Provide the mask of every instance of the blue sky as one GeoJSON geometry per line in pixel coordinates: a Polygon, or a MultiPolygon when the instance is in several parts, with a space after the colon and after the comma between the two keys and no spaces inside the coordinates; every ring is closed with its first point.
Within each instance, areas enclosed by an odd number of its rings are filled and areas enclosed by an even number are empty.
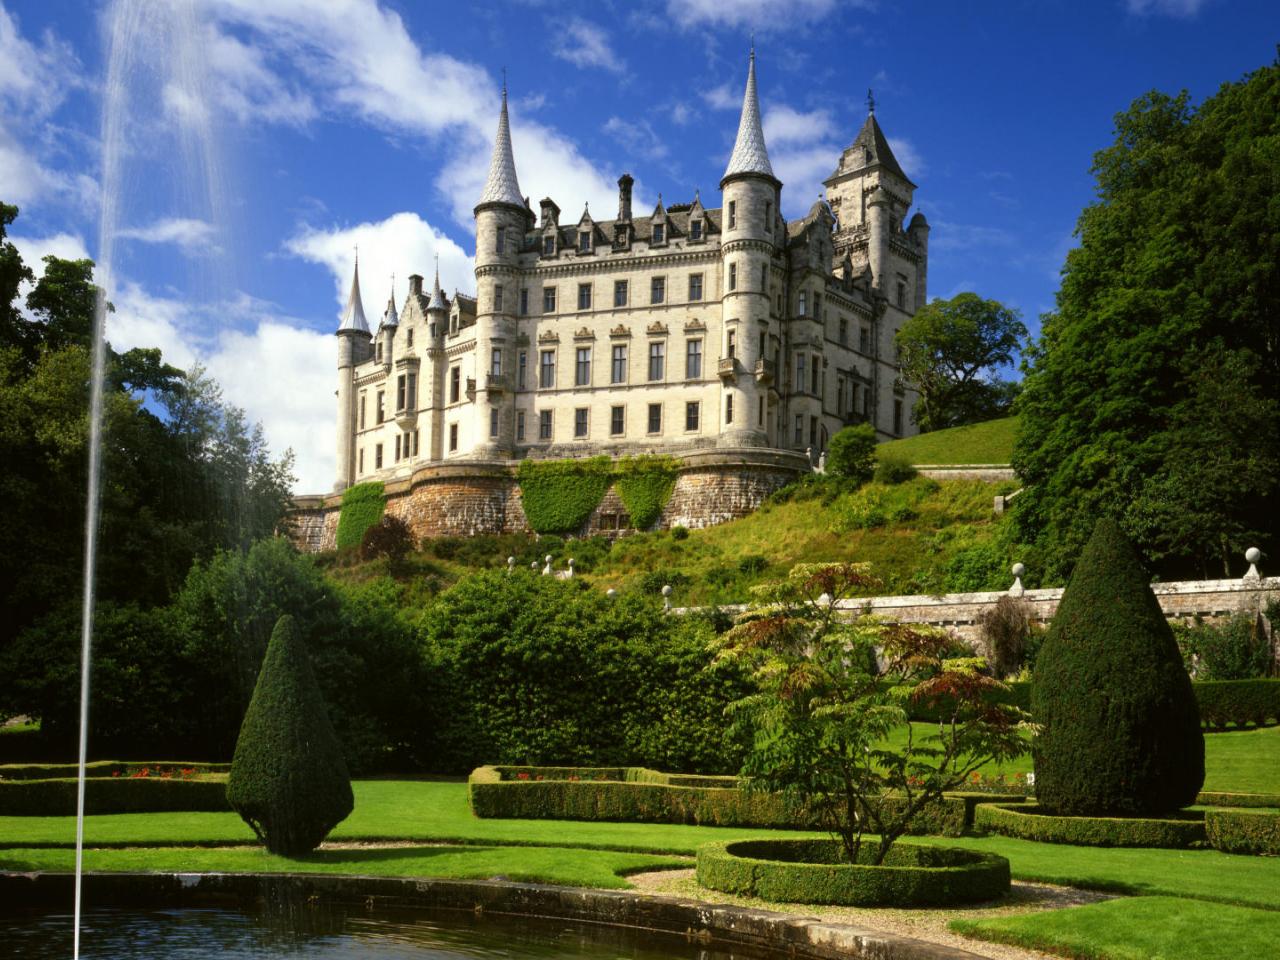
{"type": "Polygon", "coordinates": [[[514,150],[522,188],[535,202],[548,194],[573,218],[587,201],[600,219],[616,211],[616,178],[625,169],[637,178],[637,208],[690,200],[696,188],[711,206],[736,129],[750,39],[754,32],[767,141],[789,216],[802,215],[865,118],[867,88],[874,88],[878,115],[931,223],[930,295],[947,297],[969,289],[1019,308],[1034,331],[1053,298],[1076,218],[1092,197],[1091,155],[1112,140],[1112,117],[1145,91],[1188,89],[1197,103],[1220,85],[1275,59],[1280,20],[1274,0],[1120,0],[906,4],[877,0],[661,0],[650,3],[499,2],[478,4],[364,0],[126,0],[120,7],[63,0],[0,0],[0,198],[23,208],[12,232],[29,262],[45,253],[99,256],[103,100],[124,104],[112,293],[118,309],[108,333],[116,346],[157,345],[178,364],[205,363],[231,400],[263,423],[274,450],[295,449],[300,492],[329,490],[333,477],[334,329],[359,242],[366,312],[380,316],[395,274],[401,299],[410,273],[430,274],[438,254],[444,287],[471,291],[472,209],[487,167],[504,67],[510,89],[514,150]],[[130,25],[123,84],[108,94],[105,34],[130,25]]]}

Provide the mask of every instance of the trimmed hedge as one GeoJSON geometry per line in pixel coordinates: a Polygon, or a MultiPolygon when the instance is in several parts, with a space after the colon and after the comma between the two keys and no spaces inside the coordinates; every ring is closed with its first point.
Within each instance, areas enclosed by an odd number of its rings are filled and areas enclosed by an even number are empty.
{"type": "MultiPolygon", "coordinates": [[[[231,810],[226,797],[226,778],[221,776],[216,779],[193,780],[122,777],[97,777],[86,780],[85,810],[87,814],[148,813],[161,812],[225,812],[231,810]]],[[[0,816],[75,816],[79,781],[73,778],[38,780],[19,780],[0,782],[0,816]]]]}
{"type": "Polygon", "coordinates": [[[1212,810],[1205,813],[1205,830],[1208,843],[1214,848],[1227,853],[1274,855],[1280,854],[1280,815],[1272,813],[1212,810]]]}
{"type": "Polygon", "coordinates": [[[974,828],[1014,837],[1044,842],[1099,847],[1133,847],[1184,848],[1203,842],[1206,836],[1205,823],[1201,815],[1189,813],[1186,819],[1113,818],[1060,816],[1039,813],[1040,807],[1034,803],[1010,804],[980,804],[975,811],[974,828]]]}
{"type": "Polygon", "coordinates": [[[539,534],[558,534],[575,532],[580,529],[603,498],[612,480],[612,462],[608,456],[577,459],[542,461],[525,459],[520,462],[517,472],[523,510],[531,528],[539,534]]]}
{"type": "MultiPolygon", "coordinates": [[[[172,761],[131,762],[113,761],[94,761],[86,764],[86,778],[127,777],[137,770],[150,768],[153,777],[159,776],[162,771],[171,771],[176,774],[185,769],[195,770],[198,774],[219,773],[226,774],[230,769],[230,763],[204,763],[172,761]]],[[[72,778],[78,777],[78,764],[70,763],[52,764],[10,764],[0,765],[0,780],[22,780],[72,778]]]]}
{"type": "Polygon", "coordinates": [[[1199,706],[1202,724],[1211,728],[1221,728],[1231,725],[1239,726],[1262,725],[1280,722],[1280,678],[1246,680],[1194,681],[1193,686],[1199,706]]]}
{"type": "Polygon", "coordinates": [[[1207,791],[1202,791],[1197,797],[1197,804],[1208,806],[1240,808],[1275,807],[1280,808],[1280,795],[1276,794],[1248,793],[1231,793],[1207,791]]]}
{"type": "MultiPolygon", "coordinates": [[[[702,844],[697,853],[697,877],[699,884],[710,889],[777,902],[869,906],[936,906],[992,900],[1006,895],[1010,888],[1009,860],[995,854],[945,847],[927,847],[898,843],[891,848],[882,866],[844,863],[842,846],[833,840],[760,840],[702,844]]],[[[861,852],[869,860],[874,851],[870,845],[861,852]]]]}
{"type": "Polygon", "coordinates": [[[679,460],[667,455],[641,455],[620,458],[615,467],[614,474],[617,492],[630,517],[632,526],[638,530],[646,530],[658,520],[664,507],[672,495],[679,470],[679,460]]]}
{"type": "Polygon", "coordinates": [[[338,550],[359,547],[366,531],[381,519],[385,508],[384,485],[381,481],[369,481],[348,487],[343,493],[335,540],[338,550]]]}

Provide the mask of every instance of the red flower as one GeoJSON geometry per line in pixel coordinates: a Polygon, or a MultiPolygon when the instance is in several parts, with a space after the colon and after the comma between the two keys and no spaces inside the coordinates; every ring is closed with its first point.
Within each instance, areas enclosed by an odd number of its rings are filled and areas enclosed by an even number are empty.
{"type": "Polygon", "coordinates": [[[521,771],[516,774],[517,779],[520,780],[525,781],[529,780],[529,776],[530,776],[528,772],[521,771]]]}

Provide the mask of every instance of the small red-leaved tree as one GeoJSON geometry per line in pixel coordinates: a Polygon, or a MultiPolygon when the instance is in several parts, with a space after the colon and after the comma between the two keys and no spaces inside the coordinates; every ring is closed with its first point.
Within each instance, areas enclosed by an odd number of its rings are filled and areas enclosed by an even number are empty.
{"type": "Polygon", "coordinates": [[[757,587],[757,599],[722,639],[721,657],[744,660],[753,668],[758,690],[729,708],[736,727],[749,733],[753,745],[742,771],[749,788],[783,792],[801,805],[840,841],[848,861],[881,864],[893,843],[907,831],[913,819],[946,792],[962,787],[984,763],[1014,759],[1028,751],[1026,713],[1014,707],[991,702],[990,693],[1004,685],[978,672],[972,660],[947,661],[956,643],[941,630],[883,623],[839,607],[840,600],[879,585],[865,564],[807,564],[794,567],[787,579],[757,587]],[[942,718],[926,735],[907,721],[907,701],[922,703],[942,718]],[[863,837],[877,835],[876,845],[864,856],[863,837]]]}

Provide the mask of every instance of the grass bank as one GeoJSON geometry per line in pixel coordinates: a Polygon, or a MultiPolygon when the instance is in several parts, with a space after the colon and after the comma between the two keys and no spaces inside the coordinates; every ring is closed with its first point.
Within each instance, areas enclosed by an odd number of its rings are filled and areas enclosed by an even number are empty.
{"type": "Polygon", "coordinates": [[[880,444],[880,450],[902,456],[915,464],[1006,464],[1010,462],[1018,424],[1016,416],[933,432],[880,444]]]}

